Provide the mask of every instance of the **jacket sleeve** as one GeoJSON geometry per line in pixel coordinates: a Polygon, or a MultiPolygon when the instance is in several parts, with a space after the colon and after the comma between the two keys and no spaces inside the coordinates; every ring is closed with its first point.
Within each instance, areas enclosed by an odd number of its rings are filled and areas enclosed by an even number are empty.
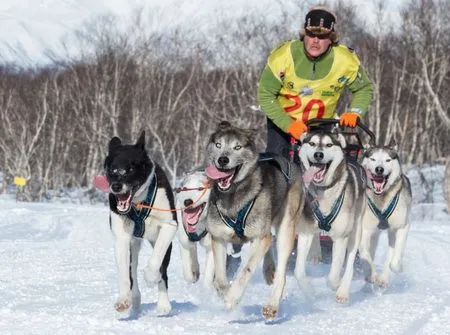
{"type": "Polygon", "coordinates": [[[288,126],[294,121],[284,112],[277,99],[278,96],[282,87],[282,81],[272,71],[268,64],[266,65],[260,77],[257,92],[257,99],[261,109],[273,123],[286,133],[288,126]]]}
{"type": "Polygon", "coordinates": [[[371,102],[373,98],[373,85],[368,76],[367,73],[362,66],[360,66],[356,77],[354,81],[348,86],[352,94],[351,98],[350,111],[358,112],[361,116],[365,115],[371,102]]]}

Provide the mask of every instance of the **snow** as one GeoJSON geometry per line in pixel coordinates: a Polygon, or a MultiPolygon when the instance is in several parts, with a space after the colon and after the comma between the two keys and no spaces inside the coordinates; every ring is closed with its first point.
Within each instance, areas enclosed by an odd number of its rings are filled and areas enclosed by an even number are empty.
{"type": "MultiPolygon", "coordinates": [[[[422,170],[428,181],[433,180],[433,202],[415,202],[411,216],[412,222],[404,258],[404,272],[394,276],[391,287],[385,290],[374,290],[364,282],[361,274],[356,274],[351,287],[350,304],[342,306],[334,302],[334,293],[325,285],[329,264],[309,265],[308,269],[314,291],[311,300],[299,289],[291,270],[288,275],[286,294],[281,303],[280,315],[274,322],[266,322],[259,313],[270,292],[263,279],[260,265],[235,311],[225,311],[219,298],[202,287],[202,277],[196,285],[184,282],[178,242],[175,238],[169,271],[169,295],[173,309],[168,317],[158,317],[156,311],[156,288],[147,288],[143,279],[143,268],[151,250],[146,244],[140,255],[139,279],[142,296],[142,313],[137,316],[116,313],[113,306],[118,293],[117,273],[113,251],[113,240],[108,221],[108,208],[103,204],[90,204],[86,201],[64,199],[45,203],[19,203],[4,194],[0,199],[0,295],[2,302],[0,309],[0,334],[271,334],[275,333],[284,334],[450,334],[450,216],[446,211],[442,193],[443,166],[434,166],[422,170]]],[[[376,260],[377,267],[381,267],[386,252],[387,240],[383,234],[376,260]]],[[[418,170],[410,170],[408,174],[413,182],[415,195],[420,193],[417,180],[418,170]]],[[[204,258],[203,248],[198,248],[202,267],[204,258]]]]}

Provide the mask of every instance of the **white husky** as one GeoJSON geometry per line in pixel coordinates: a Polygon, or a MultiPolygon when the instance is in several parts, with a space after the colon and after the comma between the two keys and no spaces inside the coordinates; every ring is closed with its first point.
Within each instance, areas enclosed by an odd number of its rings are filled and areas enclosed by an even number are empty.
{"type": "Polygon", "coordinates": [[[180,243],[181,255],[183,266],[183,273],[185,280],[194,283],[199,279],[200,274],[200,270],[197,253],[197,244],[202,245],[206,250],[206,259],[204,273],[204,284],[208,287],[212,286],[214,275],[214,261],[211,246],[211,236],[207,233],[206,224],[208,202],[210,191],[206,174],[202,171],[196,171],[185,176],[182,181],[179,188],[175,189],[177,208],[182,208],[182,210],[177,211],[178,221],[183,223],[183,229],[179,229],[178,235],[180,243]]]}
{"type": "Polygon", "coordinates": [[[360,254],[365,271],[366,280],[384,288],[390,284],[391,271],[398,272],[402,271],[402,257],[409,228],[408,218],[411,205],[411,190],[409,180],[402,172],[397,152],[397,145],[393,141],[387,147],[375,146],[370,146],[365,149],[362,164],[366,171],[368,178],[367,183],[368,202],[363,221],[362,237],[360,247],[360,254]],[[379,236],[380,230],[388,230],[389,250],[381,275],[377,275],[373,261],[379,236]]]}
{"type": "Polygon", "coordinates": [[[305,267],[306,260],[314,235],[318,228],[328,232],[333,241],[332,254],[332,261],[328,281],[329,286],[336,290],[336,301],[342,303],[348,302],[349,296],[349,289],[353,274],[353,266],[361,234],[361,222],[366,204],[366,197],[364,191],[364,171],[356,162],[349,164],[344,156],[343,150],[346,146],[346,142],[342,134],[336,134],[320,132],[312,132],[304,135],[299,153],[300,158],[304,172],[303,178],[306,185],[306,198],[303,218],[298,225],[298,244],[295,275],[301,286],[305,289],[308,285],[305,267]],[[341,281],[341,271],[345,258],[346,262],[345,272],[341,281]]]}
{"type": "MultiPolygon", "coordinates": [[[[183,178],[179,187],[175,189],[178,221],[182,223],[183,229],[179,227],[178,234],[180,245],[181,255],[183,266],[183,274],[186,281],[193,283],[198,281],[200,274],[200,269],[198,259],[197,245],[199,244],[205,248],[206,254],[203,282],[206,288],[212,288],[214,276],[214,260],[211,245],[211,235],[207,232],[206,225],[210,192],[209,182],[205,172],[201,170],[197,170],[187,174],[183,178]]],[[[241,248],[241,244],[230,244],[227,253],[227,275],[230,279],[233,278],[241,262],[241,258],[240,254],[241,248]]]]}

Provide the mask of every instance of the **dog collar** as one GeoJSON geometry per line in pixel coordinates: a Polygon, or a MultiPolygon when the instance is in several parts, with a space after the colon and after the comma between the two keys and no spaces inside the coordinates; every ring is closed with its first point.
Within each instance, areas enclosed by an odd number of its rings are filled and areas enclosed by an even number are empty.
{"type": "MultiPolygon", "coordinates": [[[[191,233],[187,232],[185,228],[184,228],[187,235],[189,240],[192,242],[197,242],[201,240],[206,236],[207,232],[206,228],[201,234],[193,233],[191,233]]],[[[184,227],[184,225],[182,226],[184,227]]]]}
{"type": "Polygon", "coordinates": [[[142,238],[145,232],[145,221],[151,211],[151,207],[153,206],[155,200],[157,188],[157,180],[155,173],[149,186],[146,198],[140,204],[145,205],[138,209],[134,204],[130,210],[127,214],[128,218],[132,220],[134,223],[133,235],[138,238],[142,238]]]}

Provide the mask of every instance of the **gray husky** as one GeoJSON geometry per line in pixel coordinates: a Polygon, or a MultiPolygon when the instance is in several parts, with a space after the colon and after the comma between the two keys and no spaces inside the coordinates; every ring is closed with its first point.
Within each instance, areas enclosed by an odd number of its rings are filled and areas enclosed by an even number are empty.
{"type": "Polygon", "coordinates": [[[328,283],[330,287],[336,290],[336,301],[342,303],[348,302],[349,296],[349,290],[353,274],[353,265],[359,244],[361,233],[362,218],[366,203],[364,173],[360,165],[355,162],[349,163],[345,157],[344,151],[346,144],[344,136],[338,133],[311,132],[302,136],[302,143],[299,154],[303,170],[303,178],[305,185],[305,208],[303,212],[303,217],[298,226],[297,260],[295,271],[295,275],[301,286],[306,290],[308,286],[305,268],[306,259],[315,232],[319,229],[327,231],[333,241],[331,266],[328,278],[328,283]],[[346,259],[346,265],[344,274],[341,280],[341,269],[346,259]]]}
{"type": "Polygon", "coordinates": [[[219,295],[223,297],[226,308],[233,308],[239,302],[254,271],[271,246],[272,238],[271,230],[273,226],[277,236],[277,263],[276,270],[266,263],[264,269],[266,279],[269,283],[273,280],[273,290],[270,299],[264,306],[262,312],[265,318],[272,319],[277,316],[280,300],[285,286],[287,261],[294,245],[295,224],[298,222],[303,205],[301,178],[293,178],[300,174],[295,166],[279,158],[266,157],[262,159],[256,150],[255,139],[256,131],[234,127],[224,120],[211,136],[207,145],[208,157],[211,164],[206,170],[208,177],[213,180],[213,186],[211,191],[207,226],[212,238],[212,244],[215,266],[215,286],[219,295]],[[234,281],[229,285],[226,279],[226,247],[228,242],[237,243],[251,242],[247,263],[241,268],[234,281]]]}
{"type": "Polygon", "coordinates": [[[360,254],[365,270],[366,280],[384,288],[389,285],[391,271],[399,273],[402,269],[402,257],[409,228],[408,218],[412,201],[410,183],[408,179],[402,172],[397,151],[397,146],[393,140],[387,147],[370,145],[364,149],[362,164],[367,174],[367,185],[368,203],[364,217],[360,250],[360,254]],[[374,267],[373,260],[381,230],[388,230],[389,250],[381,275],[377,275],[374,267]]]}

